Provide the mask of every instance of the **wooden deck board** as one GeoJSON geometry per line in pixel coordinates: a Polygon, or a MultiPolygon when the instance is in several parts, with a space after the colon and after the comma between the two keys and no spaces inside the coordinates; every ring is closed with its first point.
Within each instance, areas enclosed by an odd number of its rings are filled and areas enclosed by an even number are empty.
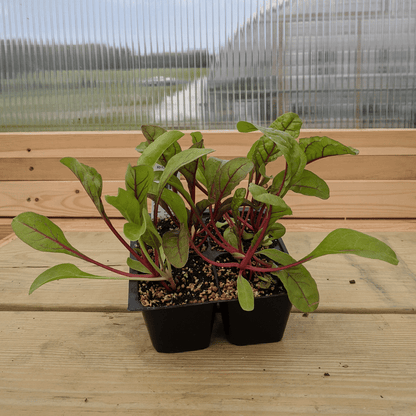
{"type": "MultiPolygon", "coordinates": [[[[317,312],[367,313],[376,312],[413,313],[416,309],[416,259],[414,255],[416,247],[416,233],[408,232],[375,232],[369,233],[383,240],[397,252],[400,262],[398,266],[393,266],[383,262],[349,255],[324,256],[305,265],[319,284],[321,302],[317,312]]],[[[0,302],[0,310],[92,310],[125,311],[127,307],[127,282],[77,280],[64,280],[47,284],[29,296],[28,290],[33,280],[47,268],[60,263],[73,262],[84,271],[96,274],[110,274],[82,261],[62,254],[44,253],[32,249],[16,238],[0,250],[0,284],[2,295],[0,302]]],[[[66,232],[67,240],[85,254],[106,264],[127,271],[125,263],[127,252],[110,232],[66,232]]],[[[326,236],[327,232],[288,232],[284,239],[290,254],[296,259],[304,257],[326,236]]]]}
{"type": "Polygon", "coordinates": [[[0,405],[2,416],[21,415],[92,414],[187,415],[311,415],[316,414],[413,416],[416,410],[416,315],[365,315],[313,314],[306,318],[299,314],[291,314],[284,339],[279,343],[237,347],[227,343],[219,325],[215,325],[211,346],[206,350],[172,355],[156,353],[152,348],[140,314],[130,313],[0,312],[0,369],[0,405]]]}

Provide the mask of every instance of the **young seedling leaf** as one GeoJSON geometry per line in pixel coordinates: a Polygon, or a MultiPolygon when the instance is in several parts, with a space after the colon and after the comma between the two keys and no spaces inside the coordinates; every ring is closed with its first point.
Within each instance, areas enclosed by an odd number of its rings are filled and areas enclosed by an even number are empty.
{"type": "Polygon", "coordinates": [[[131,241],[136,241],[140,239],[142,237],[146,230],[145,229],[145,223],[140,224],[140,225],[128,222],[129,223],[124,224],[123,228],[123,232],[127,239],[131,241]]]}
{"type": "Polygon", "coordinates": [[[274,273],[282,282],[288,294],[290,302],[299,310],[307,313],[315,311],[319,304],[319,294],[316,283],[308,271],[302,264],[301,265],[274,273]]]}
{"type": "MultiPolygon", "coordinates": [[[[158,126],[146,125],[142,125],[142,131],[144,135],[147,140],[147,145],[153,142],[168,131],[158,126]]],[[[169,161],[171,157],[178,153],[180,153],[181,149],[180,145],[176,141],[166,148],[166,150],[162,154],[158,160],[158,163],[162,165],[162,166],[166,166],[167,162],[169,161]]],[[[145,148],[143,148],[142,151],[143,152],[145,148]]]]}
{"type": "MultiPolygon", "coordinates": [[[[202,164],[203,166],[208,156],[204,155],[182,166],[179,171],[185,178],[188,184],[188,189],[194,189],[197,180],[197,176],[201,179],[202,175],[197,175],[197,172],[202,170],[199,169],[199,165],[202,164]]],[[[204,149],[204,143],[202,139],[200,141],[196,141],[189,149],[204,149]]],[[[206,182],[203,180],[204,184],[206,182]]]]}
{"type": "Polygon", "coordinates": [[[11,224],[13,230],[17,237],[34,249],[45,252],[63,253],[79,258],[81,253],[68,242],[61,229],[46,217],[32,212],[26,212],[20,214],[13,219],[11,224]]]}
{"type": "Polygon", "coordinates": [[[104,208],[101,200],[102,188],[102,178],[100,174],[93,168],[81,163],[77,159],[70,157],[65,157],[60,160],[61,163],[69,168],[75,175],[79,180],[96,207],[99,213],[102,215],[104,214],[104,208]]]}
{"type": "Polygon", "coordinates": [[[270,126],[271,128],[289,133],[295,140],[299,136],[301,127],[302,125],[302,121],[298,115],[294,113],[288,112],[278,117],[270,126]]]}
{"type": "Polygon", "coordinates": [[[311,171],[304,170],[299,180],[291,185],[290,190],[297,193],[310,196],[314,196],[324,200],[329,198],[330,191],[328,186],[326,182],[311,171]]]}
{"type": "Polygon", "coordinates": [[[192,143],[194,143],[194,144],[202,141],[203,140],[203,136],[201,132],[197,131],[190,133],[190,134],[192,138],[192,143]]]}
{"type": "Polygon", "coordinates": [[[257,173],[265,175],[265,166],[269,163],[277,159],[282,153],[277,145],[271,140],[265,136],[262,136],[259,140],[254,143],[248,154],[248,158],[253,161],[257,173]]]}
{"type": "Polygon", "coordinates": [[[254,167],[253,162],[246,158],[240,157],[241,158],[236,158],[229,161],[220,167],[218,174],[214,177],[213,184],[209,196],[217,202],[222,199],[231,194],[234,189],[247,175],[254,167]]]}
{"type": "Polygon", "coordinates": [[[151,185],[153,181],[154,175],[154,171],[152,167],[148,166],[133,166],[129,165],[126,174],[125,179],[126,189],[132,192],[138,201],[140,206],[144,206],[146,202],[148,190],[151,185]]]}
{"type": "Polygon", "coordinates": [[[286,213],[282,215],[290,215],[292,212],[290,208],[281,197],[268,193],[265,189],[259,186],[254,184],[250,184],[249,188],[250,192],[253,196],[254,199],[262,203],[273,206],[279,208],[282,212],[286,213]]]}
{"type": "Polygon", "coordinates": [[[251,123],[244,121],[239,121],[237,124],[237,130],[240,132],[253,132],[258,130],[258,128],[256,126],[251,123]]]}
{"type": "MultiPolygon", "coordinates": [[[[315,280],[312,277],[307,269],[301,264],[273,273],[271,273],[281,280],[288,294],[289,299],[294,306],[303,312],[312,312],[319,306],[319,294],[315,280]]],[[[275,249],[265,249],[258,253],[269,258],[279,265],[286,266],[296,263],[296,260],[294,259],[288,254],[275,249]]]]}
{"type": "Polygon", "coordinates": [[[286,230],[284,226],[282,224],[278,223],[273,223],[275,224],[270,224],[266,232],[272,239],[278,239],[282,237],[283,237],[286,232],[286,230]]]}
{"type": "Polygon", "coordinates": [[[245,199],[246,192],[245,188],[239,188],[237,189],[236,189],[231,201],[231,209],[233,214],[233,218],[236,220],[239,216],[240,214],[239,210],[240,206],[244,203],[245,199]]]}
{"type": "Polygon", "coordinates": [[[141,128],[142,132],[146,139],[148,143],[152,143],[154,141],[160,136],[168,131],[161,127],[153,125],[142,125],[141,128]]]}
{"type": "Polygon", "coordinates": [[[142,237],[141,240],[152,247],[156,249],[158,249],[162,244],[162,239],[153,222],[152,221],[150,216],[145,208],[143,208],[142,213],[142,218],[145,223],[145,232],[142,237]]]}
{"type": "Polygon", "coordinates": [[[354,254],[362,257],[382,260],[394,265],[398,265],[398,260],[396,254],[388,245],[374,237],[368,235],[354,230],[341,228],[333,231],[324,238],[324,240],[304,259],[314,259],[327,254],[354,254]]]}
{"type": "Polygon", "coordinates": [[[188,217],[188,212],[185,205],[184,201],[180,195],[170,190],[165,188],[162,192],[161,198],[173,212],[180,224],[186,224],[188,217]]]}
{"type": "Polygon", "coordinates": [[[224,233],[224,237],[227,242],[237,250],[238,248],[238,239],[235,233],[233,228],[229,227],[225,229],[224,233]]]}
{"type": "Polygon", "coordinates": [[[106,280],[146,280],[159,281],[166,279],[162,277],[153,277],[137,275],[138,276],[116,276],[112,277],[108,276],[98,276],[83,272],[79,268],[74,265],[69,263],[65,263],[51,267],[39,275],[33,282],[29,290],[29,294],[33,293],[37,289],[43,285],[49,282],[57,280],[73,278],[103,279],[106,280]]]}
{"type": "Polygon", "coordinates": [[[131,223],[141,225],[142,211],[143,205],[140,204],[133,193],[123,189],[119,187],[117,196],[105,196],[106,201],[113,206],[122,214],[125,219],[131,223]]]}
{"type": "Polygon", "coordinates": [[[160,136],[148,146],[143,151],[142,155],[139,157],[137,165],[139,166],[144,165],[153,167],[159,160],[164,152],[173,144],[177,142],[185,134],[179,131],[172,130],[164,133],[160,136]]]}
{"type": "Polygon", "coordinates": [[[211,149],[205,149],[192,148],[185,150],[172,157],[167,164],[160,178],[160,181],[158,187],[158,196],[159,198],[163,189],[168,183],[171,176],[181,168],[203,156],[215,151],[211,149]]]}
{"type": "Polygon", "coordinates": [[[167,259],[173,266],[177,268],[181,268],[185,266],[188,260],[189,252],[189,235],[187,227],[183,227],[178,230],[172,230],[165,233],[162,238],[163,244],[162,242],[163,249],[167,259]]]}
{"type": "Polygon", "coordinates": [[[129,257],[127,259],[127,264],[131,269],[140,273],[149,274],[150,274],[150,271],[140,262],[129,257]]]}
{"type": "Polygon", "coordinates": [[[267,128],[257,127],[257,129],[264,133],[266,137],[276,144],[277,147],[286,159],[287,166],[284,185],[287,190],[291,185],[299,180],[306,165],[307,159],[303,150],[295,139],[287,132],[278,130],[271,128],[267,128]]]}
{"type": "Polygon", "coordinates": [[[241,307],[244,311],[250,311],[254,310],[254,294],[252,288],[250,284],[246,279],[239,275],[237,279],[237,284],[238,300],[241,307]]]}
{"type": "Polygon", "coordinates": [[[356,155],[360,152],[358,150],[348,146],[346,146],[339,142],[329,138],[325,136],[321,137],[316,136],[309,138],[303,138],[299,140],[299,144],[306,156],[308,164],[316,160],[327,157],[331,156],[349,154],[356,155]]]}

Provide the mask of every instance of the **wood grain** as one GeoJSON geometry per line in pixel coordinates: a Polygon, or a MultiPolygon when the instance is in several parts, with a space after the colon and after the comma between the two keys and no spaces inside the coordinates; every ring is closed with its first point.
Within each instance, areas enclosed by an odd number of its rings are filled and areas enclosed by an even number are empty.
{"type": "MultiPolygon", "coordinates": [[[[355,156],[345,155],[334,158],[327,158],[308,165],[306,169],[313,172],[325,180],[411,180],[416,178],[416,155],[402,155],[355,156]]],[[[74,180],[75,176],[68,168],[60,163],[59,159],[51,158],[8,158],[2,160],[0,167],[0,179],[8,181],[39,181],[74,180]]],[[[137,163],[137,156],[124,158],[116,157],[101,157],[97,158],[87,157],[80,157],[79,161],[96,169],[102,176],[104,180],[123,180],[129,163],[133,166],[137,163]]],[[[275,176],[285,168],[285,161],[281,158],[267,166],[267,174],[275,176]]],[[[224,156],[217,156],[221,158],[231,158],[231,153],[224,156]]]]}
{"type": "MultiPolygon", "coordinates": [[[[10,157],[15,158],[52,157],[59,158],[72,155],[74,157],[100,157],[107,156],[130,157],[135,156],[134,148],[145,139],[140,131],[116,131],[104,132],[64,132],[0,133],[1,146],[0,153],[2,158],[10,157]],[[114,151],[119,152],[115,156],[114,151]]],[[[338,129],[304,129],[299,137],[327,136],[360,150],[361,154],[407,155],[416,153],[416,133],[414,129],[362,129],[358,130],[338,129]]],[[[258,132],[248,133],[241,133],[234,131],[202,131],[206,147],[216,149],[218,155],[226,154],[246,155],[252,143],[262,135],[258,132]]],[[[188,131],[184,131],[185,135],[180,141],[183,148],[187,148],[192,144],[191,137],[188,131]]]]}
{"type": "MultiPolygon", "coordinates": [[[[416,220],[404,219],[405,220],[397,219],[305,219],[288,218],[280,220],[288,232],[328,232],[338,228],[349,228],[364,232],[416,232],[416,220]]],[[[63,231],[79,231],[110,232],[110,230],[101,218],[54,218],[54,223],[58,225],[63,231]]],[[[114,227],[121,233],[123,232],[123,227],[126,221],[123,219],[113,219],[112,222],[114,227]]],[[[12,218],[0,218],[0,226],[4,225],[10,226],[12,218]]]]}
{"type": "Polygon", "coordinates": [[[0,224],[0,245],[2,240],[10,235],[13,231],[10,224],[0,224]]]}
{"type": "Polygon", "coordinates": [[[59,414],[84,415],[112,415],[116,414],[192,416],[196,415],[253,416],[324,414],[377,416],[384,415],[411,416],[416,413],[416,315],[365,315],[313,314],[306,318],[299,314],[292,314],[283,340],[278,343],[239,347],[227,343],[219,323],[215,325],[211,346],[206,350],[172,355],[156,353],[152,348],[140,314],[128,313],[0,312],[0,366],[2,373],[0,381],[0,407],[4,416],[25,414],[46,416],[59,414]]]}
{"type": "MultiPolygon", "coordinates": [[[[300,218],[416,218],[416,201],[415,197],[416,181],[327,181],[331,191],[331,198],[325,201],[312,197],[308,197],[290,192],[285,199],[288,205],[292,208],[293,217],[300,218]]],[[[2,202],[0,209],[0,216],[7,217],[12,217],[26,211],[33,211],[43,215],[54,217],[98,217],[97,211],[79,182],[73,181],[9,181],[0,183],[0,198],[2,202]]],[[[116,195],[119,187],[124,187],[124,181],[105,181],[103,195],[116,195]]],[[[106,204],[108,216],[119,218],[120,214],[112,207],[106,204]]],[[[203,198],[199,192],[198,198],[203,198]]]]}
{"type": "MultiPolygon", "coordinates": [[[[320,293],[320,305],[317,313],[339,312],[346,313],[373,313],[382,311],[392,313],[416,313],[416,261],[414,254],[416,247],[416,233],[406,232],[378,232],[370,234],[385,242],[396,251],[401,263],[396,267],[379,261],[346,255],[324,256],[305,265],[317,282],[320,293]]],[[[0,249],[0,288],[2,295],[0,302],[0,310],[116,311],[125,311],[127,307],[127,281],[118,281],[64,280],[47,284],[29,296],[28,290],[33,280],[46,269],[57,264],[70,262],[87,272],[99,275],[110,275],[112,274],[78,259],[61,254],[39,252],[26,246],[22,241],[16,239],[0,249]]],[[[110,232],[66,232],[67,240],[79,250],[95,260],[121,270],[127,271],[126,261],[127,252],[110,232]]],[[[326,232],[288,232],[283,239],[292,257],[299,259],[311,252],[327,234],[326,232]]]]}

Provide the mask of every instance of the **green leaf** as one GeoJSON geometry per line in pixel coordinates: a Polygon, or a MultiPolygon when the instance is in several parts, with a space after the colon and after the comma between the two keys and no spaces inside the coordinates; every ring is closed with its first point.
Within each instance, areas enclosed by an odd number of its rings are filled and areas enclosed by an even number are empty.
{"type": "Polygon", "coordinates": [[[314,196],[325,200],[329,198],[330,191],[328,186],[325,181],[312,172],[310,171],[304,170],[300,179],[295,183],[291,185],[290,190],[297,193],[310,196],[314,196]]]}
{"type": "Polygon", "coordinates": [[[258,128],[251,123],[244,121],[239,121],[237,124],[237,130],[240,132],[253,132],[258,130],[258,128]]]}
{"type": "MultiPolygon", "coordinates": [[[[158,126],[146,125],[142,125],[142,131],[146,139],[148,144],[152,143],[165,133],[168,131],[158,126]]],[[[162,154],[157,162],[163,166],[167,166],[166,165],[170,158],[176,154],[181,152],[181,147],[176,141],[165,149],[162,154]]],[[[144,148],[141,150],[144,151],[144,148]]],[[[138,150],[138,148],[135,149],[138,150]]]]}
{"type": "Polygon", "coordinates": [[[285,189],[288,189],[292,184],[297,182],[300,178],[306,165],[307,159],[303,150],[295,139],[287,132],[278,130],[271,128],[265,128],[254,126],[255,128],[259,130],[269,139],[274,143],[286,159],[287,166],[287,170],[284,183],[285,189]]]}
{"type": "Polygon", "coordinates": [[[286,207],[282,206],[283,207],[276,206],[272,206],[271,209],[272,210],[271,217],[269,223],[269,224],[273,224],[277,222],[276,221],[284,216],[291,215],[292,213],[291,209],[286,204],[286,207]]]}
{"type": "Polygon", "coordinates": [[[148,274],[151,272],[140,262],[129,257],[127,259],[127,265],[133,270],[141,273],[148,274]]]}
{"type": "Polygon", "coordinates": [[[142,222],[142,211],[143,207],[136,198],[134,194],[119,187],[117,196],[105,196],[106,201],[111,205],[115,207],[123,216],[126,220],[134,224],[140,225],[142,222]]]}
{"type": "Polygon", "coordinates": [[[144,208],[142,212],[142,217],[145,223],[146,230],[141,240],[142,241],[154,248],[157,249],[162,245],[162,239],[153,222],[152,221],[150,216],[144,208]]]}
{"type": "Polygon", "coordinates": [[[104,208],[101,200],[102,188],[102,178],[100,174],[93,168],[81,163],[77,159],[70,157],[65,157],[60,160],[61,163],[69,168],[75,175],[79,180],[87,193],[95,205],[100,214],[104,215],[104,208]]]}
{"type": "Polygon", "coordinates": [[[187,228],[182,227],[178,230],[172,230],[165,233],[162,238],[163,243],[162,244],[164,252],[168,260],[174,267],[179,268],[184,267],[188,260],[189,250],[189,234],[187,228]]]}
{"type": "Polygon", "coordinates": [[[376,238],[354,230],[341,228],[333,231],[324,238],[324,240],[304,259],[314,259],[327,254],[354,254],[362,257],[382,260],[394,265],[398,265],[398,260],[394,251],[386,244],[376,238]]]}
{"type": "MultiPolygon", "coordinates": [[[[281,280],[288,294],[289,299],[294,306],[303,312],[313,312],[319,306],[319,294],[315,280],[312,277],[307,269],[301,264],[287,269],[271,273],[281,280]]],[[[283,266],[287,266],[297,262],[290,255],[275,249],[266,249],[256,254],[264,255],[272,260],[277,264],[283,266]]]]}
{"type": "Polygon", "coordinates": [[[123,232],[127,239],[131,241],[136,241],[140,239],[142,237],[146,230],[145,226],[146,226],[145,222],[139,225],[138,224],[127,222],[129,223],[124,224],[123,231],[123,232]]]}
{"type": "Polygon", "coordinates": [[[222,166],[228,162],[228,160],[223,160],[215,157],[211,157],[206,161],[205,166],[205,168],[203,172],[204,178],[205,176],[206,187],[208,190],[212,188],[214,180],[219,173],[220,170],[222,166]]]}
{"type": "Polygon", "coordinates": [[[148,143],[152,143],[154,141],[160,136],[168,131],[161,127],[153,125],[142,125],[141,128],[143,134],[148,142],[148,143]]]}
{"type": "Polygon", "coordinates": [[[233,228],[229,227],[227,228],[226,228],[224,232],[224,236],[225,240],[237,250],[238,250],[238,239],[235,233],[233,228]]]}
{"type": "Polygon", "coordinates": [[[126,189],[132,191],[141,206],[145,205],[149,188],[153,182],[154,174],[153,168],[149,166],[137,166],[133,167],[129,164],[126,174],[125,179],[126,189]]]}
{"type": "Polygon", "coordinates": [[[80,252],[69,243],[65,237],[61,229],[46,217],[32,212],[26,212],[20,214],[13,219],[11,224],[14,232],[19,239],[33,248],[40,251],[46,252],[63,253],[76,257],[80,257],[80,252]]]}
{"type": "Polygon", "coordinates": [[[282,215],[290,215],[292,212],[290,208],[281,197],[268,193],[265,189],[259,186],[254,184],[249,184],[249,190],[252,195],[254,199],[262,203],[276,207],[281,211],[286,213],[282,215]]]}
{"type": "Polygon", "coordinates": [[[51,267],[39,275],[33,282],[29,290],[29,294],[33,293],[37,289],[41,286],[49,282],[57,280],[72,278],[104,279],[105,280],[147,280],[157,281],[166,280],[165,278],[159,277],[142,277],[138,274],[137,277],[117,276],[112,277],[102,276],[98,276],[83,272],[73,264],[66,263],[51,267]]]}
{"type": "Polygon", "coordinates": [[[269,163],[277,159],[282,153],[277,145],[271,140],[265,136],[263,136],[254,143],[247,156],[251,160],[253,161],[256,171],[256,172],[266,176],[265,166],[269,163]]]}
{"type": "Polygon", "coordinates": [[[194,132],[190,133],[191,137],[192,137],[192,141],[194,144],[202,141],[203,140],[203,136],[201,132],[197,131],[198,132],[194,132]]]}
{"type": "MultiPolygon", "coordinates": [[[[201,163],[203,164],[207,157],[208,156],[204,155],[194,160],[187,163],[180,168],[179,171],[185,178],[188,184],[189,189],[192,189],[195,185],[196,179],[197,181],[197,176],[198,168],[201,163]]],[[[194,143],[189,149],[204,149],[204,144],[203,140],[194,143]]],[[[202,177],[199,174],[198,177],[202,177]]]]}
{"type": "Polygon", "coordinates": [[[214,178],[212,188],[208,191],[210,192],[209,197],[215,200],[216,202],[231,194],[234,189],[247,175],[254,167],[253,162],[246,158],[242,157],[230,160],[221,166],[218,173],[214,178]]]}
{"type": "Polygon", "coordinates": [[[153,167],[157,163],[164,152],[173,144],[177,142],[183,135],[185,134],[179,131],[172,130],[164,133],[160,136],[148,146],[143,151],[142,155],[139,157],[137,165],[140,166],[145,165],[153,167]]]}
{"type": "Polygon", "coordinates": [[[149,144],[148,142],[144,141],[145,142],[141,142],[135,149],[137,152],[142,153],[143,153],[143,151],[147,148],[149,144]]]}
{"type": "Polygon", "coordinates": [[[279,117],[272,123],[270,127],[277,130],[284,131],[290,134],[295,140],[299,136],[301,127],[302,125],[302,121],[298,115],[294,113],[288,112],[279,117]]]}
{"type": "Polygon", "coordinates": [[[270,224],[266,232],[272,239],[278,239],[282,237],[283,237],[286,232],[286,230],[284,226],[282,224],[278,223],[273,223],[275,224],[270,224]]]}
{"type": "Polygon", "coordinates": [[[183,151],[180,153],[172,157],[167,164],[160,178],[160,181],[158,187],[158,196],[159,198],[163,189],[168,183],[171,176],[182,167],[188,164],[201,157],[213,152],[215,150],[209,149],[204,149],[192,148],[183,151]]]}
{"type": "Polygon", "coordinates": [[[188,217],[188,212],[184,202],[180,195],[170,190],[165,188],[162,192],[161,198],[171,209],[180,223],[182,224],[186,224],[188,217]]]}
{"type": "Polygon", "coordinates": [[[329,138],[325,136],[321,137],[316,136],[309,138],[303,138],[299,140],[299,144],[306,156],[308,164],[314,161],[322,158],[331,156],[349,154],[356,155],[360,152],[358,150],[348,146],[346,146],[339,142],[329,138]]]}
{"type": "Polygon", "coordinates": [[[231,201],[231,208],[233,215],[233,216],[236,221],[240,214],[239,210],[240,206],[244,203],[245,199],[246,192],[245,188],[240,188],[236,189],[231,201]]]}
{"type": "Polygon", "coordinates": [[[309,272],[302,264],[291,268],[274,273],[273,274],[279,278],[287,291],[290,302],[298,309],[303,312],[312,312],[316,310],[319,304],[319,294],[315,280],[312,277],[309,272]]]}
{"type": "Polygon", "coordinates": [[[250,284],[246,279],[239,275],[237,279],[237,284],[238,300],[241,307],[244,311],[250,311],[254,310],[254,294],[252,288],[250,284]]]}

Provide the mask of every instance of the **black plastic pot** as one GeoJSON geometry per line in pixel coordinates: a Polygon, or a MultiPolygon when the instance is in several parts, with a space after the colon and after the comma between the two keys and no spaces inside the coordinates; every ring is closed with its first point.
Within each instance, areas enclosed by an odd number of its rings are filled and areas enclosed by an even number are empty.
{"type": "MultiPolygon", "coordinates": [[[[212,302],[175,306],[153,307],[145,307],[139,302],[138,287],[139,283],[135,281],[129,281],[129,290],[128,311],[142,311],[142,313],[154,348],[159,352],[167,353],[182,352],[203,349],[209,347],[217,303],[212,302]]],[[[292,306],[285,292],[273,295],[255,298],[255,309],[250,312],[242,311],[237,299],[220,301],[219,303],[225,332],[228,342],[237,345],[246,345],[264,343],[277,342],[282,339],[292,306]]],[[[287,249],[280,238],[276,248],[287,253],[287,249]]],[[[213,259],[224,253],[212,252],[204,253],[213,259]]],[[[133,269],[131,273],[137,273],[133,269]]]]}
{"type": "MultiPolygon", "coordinates": [[[[253,311],[247,312],[242,310],[237,300],[232,300],[221,302],[220,307],[225,333],[228,341],[233,344],[238,345],[245,345],[276,342],[281,340],[285,330],[292,306],[286,293],[280,293],[278,294],[255,298],[255,306],[253,311]]],[[[280,238],[278,244],[275,248],[281,251],[288,253],[286,247],[280,238]]]]}
{"type": "Polygon", "coordinates": [[[210,344],[212,330],[216,306],[216,302],[183,305],[179,306],[151,307],[144,307],[140,302],[138,298],[138,281],[129,281],[129,293],[128,310],[133,311],[142,311],[144,320],[152,343],[156,351],[164,353],[172,353],[198,350],[207,348],[210,344]]]}
{"type": "Polygon", "coordinates": [[[276,342],[280,341],[283,336],[292,306],[286,293],[264,297],[255,298],[255,307],[253,311],[247,312],[242,310],[237,300],[221,302],[220,307],[225,333],[228,341],[233,344],[238,345],[245,345],[276,342]]]}

